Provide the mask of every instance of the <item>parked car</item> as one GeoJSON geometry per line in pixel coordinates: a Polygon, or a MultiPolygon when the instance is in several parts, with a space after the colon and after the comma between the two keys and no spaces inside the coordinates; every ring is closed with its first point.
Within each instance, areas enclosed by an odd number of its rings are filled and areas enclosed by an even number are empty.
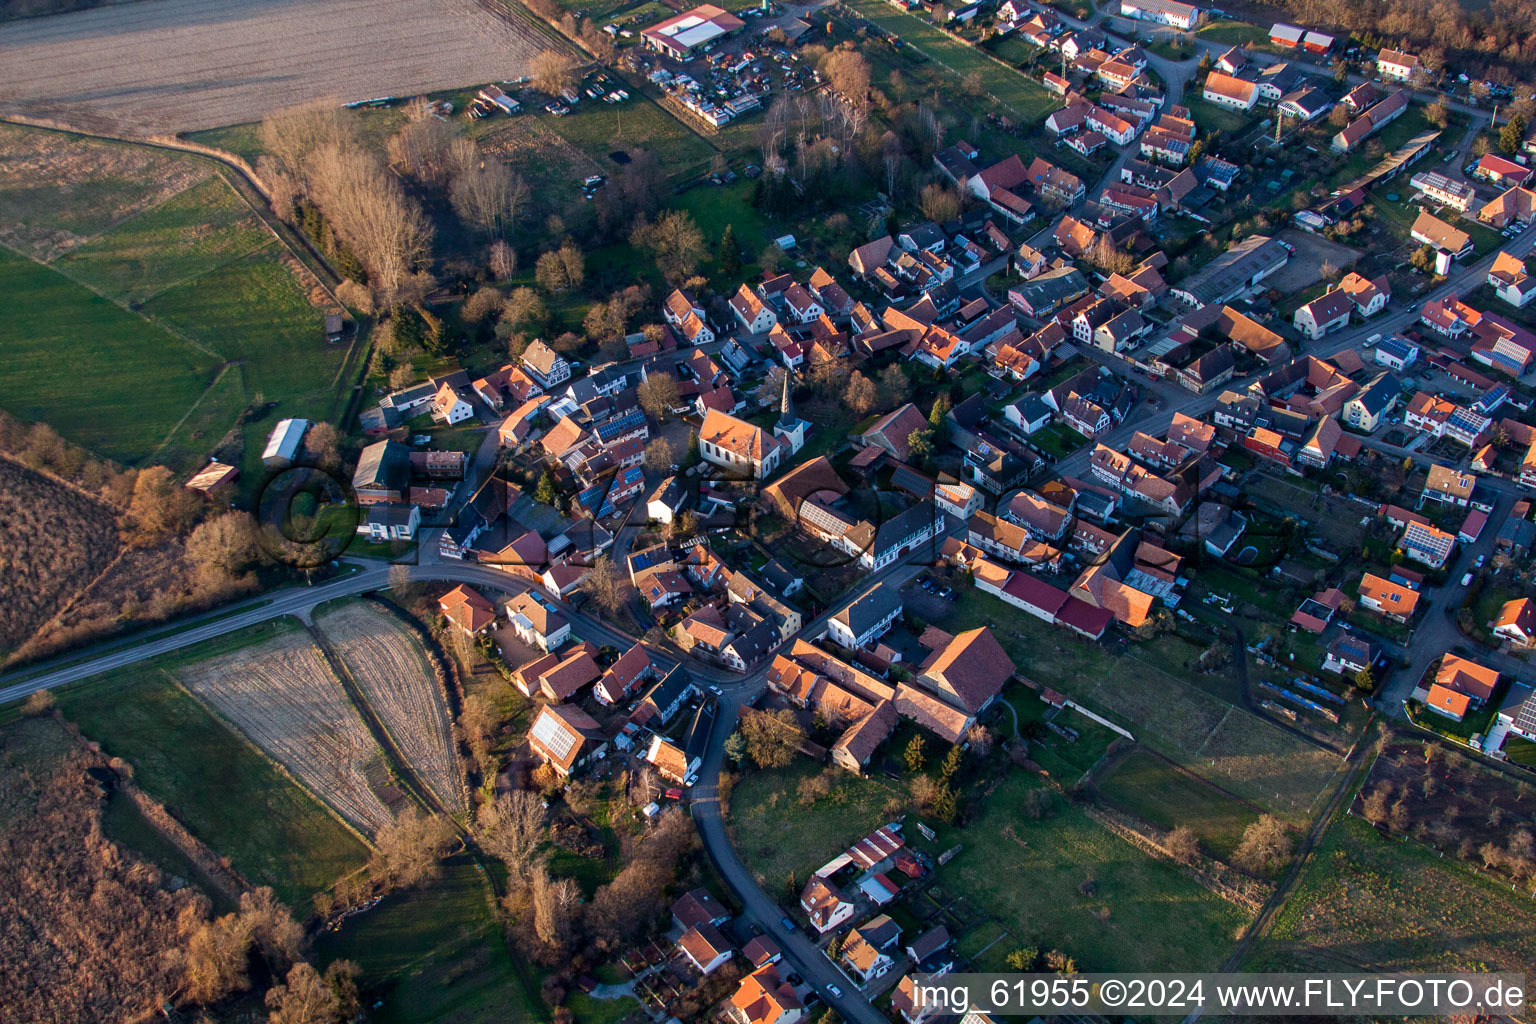
{"type": "Polygon", "coordinates": [[[1468,587],[1472,581],[1473,577],[1473,572],[1466,572],[1462,578],[1461,582],[1461,586],[1468,587]]]}
{"type": "Polygon", "coordinates": [[[783,916],[780,920],[781,925],[789,932],[793,932],[796,930],[796,926],[793,920],[787,916],[783,916]]]}
{"type": "Polygon", "coordinates": [[[840,987],[835,984],[828,984],[827,990],[833,998],[837,998],[839,999],[843,997],[843,993],[840,987]]]}
{"type": "Polygon", "coordinates": [[[1486,559],[1486,554],[1479,554],[1474,563],[1474,568],[1482,568],[1486,559]]]}

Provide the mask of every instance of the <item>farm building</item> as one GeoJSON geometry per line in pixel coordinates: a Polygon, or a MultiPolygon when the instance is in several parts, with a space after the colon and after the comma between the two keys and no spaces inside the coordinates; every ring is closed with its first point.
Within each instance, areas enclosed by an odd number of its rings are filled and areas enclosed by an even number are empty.
{"type": "Polygon", "coordinates": [[[282,420],[275,426],[269,437],[262,456],[263,465],[269,468],[279,469],[291,466],[298,453],[304,435],[308,427],[308,420],[291,418],[282,420]]]}
{"type": "Polygon", "coordinates": [[[725,37],[743,28],[745,23],[738,17],[713,4],[705,4],[667,19],[641,32],[643,40],[651,48],[680,60],[688,59],[698,49],[725,37]]]}
{"type": "Polygon", "coordinates": [[[1203,11],[1196,6],[1171,0],[1121,0],[1120,11],[1122,16],[1138,20],[1162,24],[1189,31],[1199,24],[1203,16],[1203,11]]]}

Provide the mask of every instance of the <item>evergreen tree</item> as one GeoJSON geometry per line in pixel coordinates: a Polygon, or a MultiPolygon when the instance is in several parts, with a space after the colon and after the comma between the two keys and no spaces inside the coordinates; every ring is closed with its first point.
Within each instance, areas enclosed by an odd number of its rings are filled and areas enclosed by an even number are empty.
{"type": "Polygon", "coordinates": [[[740,276],[742,269],[742,262],[740,256],[740,248],[732,225],[728,223],[720,239],[717,251],[717,261],[722,275],[728,278],[734,279],[740,276]]]}
{"type": "Polygon", "coordinates": [[[963,756],[960,745],[952,745],[941,764],[940,773],[944,782],[948,783],[959,770],[963,756]]]}
{"type": "Polygon", "coordinates": [[[541,477],[536,487],[535,500],[545,505],[554,505],[557,498],[557,493],[555,480],[551,472],[546,470],[541,477]]]}
{"type": "Polygon", "coordinates": [[[909,743],[904,752],[904,760],[909,771],[918,772],[923,768],[925,763],[924,740],[922,736],[916,734],[909,743]]]}

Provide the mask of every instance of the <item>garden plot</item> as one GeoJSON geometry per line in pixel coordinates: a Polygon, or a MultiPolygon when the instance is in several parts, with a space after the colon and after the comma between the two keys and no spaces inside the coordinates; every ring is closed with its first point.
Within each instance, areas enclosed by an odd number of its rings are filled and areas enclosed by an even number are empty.
{"type": "Polygon", "coordinates": [[[349,603],[321,614],[317,623],[329,645],[420,779],[450,808],[463,808],[463,788],[444,694],[436,666],[409,628],[383,611],[362,603],[349,603]]]}
{"type": "Polygon", "coordinates": [[[369,779],[383,775],[381,751],[309,635],[296,632],[180,669],[181,680],[352,825],[369,834],[394,818],[369,779]]]}

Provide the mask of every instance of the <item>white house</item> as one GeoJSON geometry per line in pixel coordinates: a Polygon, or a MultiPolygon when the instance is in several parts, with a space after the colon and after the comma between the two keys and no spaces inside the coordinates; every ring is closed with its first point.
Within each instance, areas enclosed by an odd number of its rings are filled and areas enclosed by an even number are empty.
{"type": "Polygon", "coordinates": [[[1344,291],[1336,288],[1298,308],[1293,317],[1294,326],[1305,336],[1314,340],[1322,338],[1331,331],[1348,325],[1355,305],[1344,291]]]}
{"type": "Polygon", "coordinates": [[[1376,63],[1377,72],[1382,78],[1400,81],[1408,81],[1421,66],[1416,55],[1389,49],[1379,51],[1376,63]]]}
{"type": "Polygon", "coordinates": [[[365,507],[365,516],[356,529],[357,534],[366,536],[371,540],[380,542],[409,540],[414,538],[420,524],[420,509],[415,505],[390,502],[378,502],[365,507]]]}
{"type": "Polygon", "coordinates": [[[1207,101],[1228,109],[1243,111],[1251,111],[1258,100],[1258,85],[1214,70],[1207,75],[1203,90],[1203,98],[1207,101]]]}
{"type": "Polygon", "coordinates": [[[711,463],[758,480],[768,478],[778,466],[788,446],[762,428],[715,409],[708,409],[699,432],[699,448],[701,457],[711,463]]]}
{"type": "Polygon", "coordinates": [[[836,642],[847,648],[861,648],[871,643],[886,632],[902,613],[902,602],[895,590],[878,583],[856,597],[829,619],[827,625],[828,635],[836,642]]]}
{"type": "Polygon", "coordinates": [[[432,404],[432,416],[434,420],[451,426],[471,418],[474,413],[473,407],[451,386],[445,383],[437,391],[432,404]]]}
{"type": "Polygon", "coordinates": [[[778,323],[778,315],[753,291],[743,283],[729,301],[732,311],[745,330],[753,334],[766,332],[778,323]]]}
{"type": "Polygon", "coordinates": [[[1171,0],[1121,0],[1120,13],[1124,17],[1166,25],[1187,31],[1197,27],[1203,16],[1203,11],[1196,6],[1171,0]]]}
{"type": "Polygon", "coordinates": [[[514,632],[522,642],[546,652],[555,651],[571,637],[571,626],[563,614],[546,606],[529,592],[523,592],[509,601],[506,607],[506,613],[514,632]]]}

